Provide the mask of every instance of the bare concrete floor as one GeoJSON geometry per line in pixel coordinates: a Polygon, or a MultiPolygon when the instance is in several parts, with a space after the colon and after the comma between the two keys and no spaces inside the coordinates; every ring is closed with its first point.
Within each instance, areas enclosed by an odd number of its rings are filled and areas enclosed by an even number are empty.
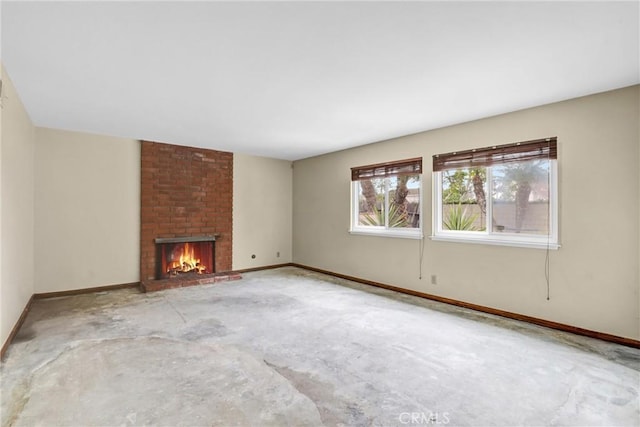
{"type": "Polygon", "coordinates": [[[639,424],[640,351],[344,281],[294,268],[248,273],[240,281],[142,294],[132,289],[37,301],[1,366],[1,397],[2,425],[31,426],[218,425],[291,426],[350,425],[453,425],[458,426],[573,425],[631,426],[639,424]]]}

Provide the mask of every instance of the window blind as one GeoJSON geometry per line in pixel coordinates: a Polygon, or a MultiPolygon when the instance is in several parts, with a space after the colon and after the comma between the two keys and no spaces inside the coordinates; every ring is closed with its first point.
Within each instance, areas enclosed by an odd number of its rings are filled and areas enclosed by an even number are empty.
{"type": "Polygon", "coordinates": [[[469,150],[435,155],[433,157],[433,171],[435,172],[449,169],[453,169],[489,166],[538,159],[557,159],[557,136],[548,138],[514,143],[502,145],[469,150]]]}
{"type": "Polygon", "coordinates": [[[367,179],[378,178],[401,175],[410,175],[422,173],[422,157],[416,158],[383,163],[356,167],[351,168],[351,181],[357,181],[367,179]]]}

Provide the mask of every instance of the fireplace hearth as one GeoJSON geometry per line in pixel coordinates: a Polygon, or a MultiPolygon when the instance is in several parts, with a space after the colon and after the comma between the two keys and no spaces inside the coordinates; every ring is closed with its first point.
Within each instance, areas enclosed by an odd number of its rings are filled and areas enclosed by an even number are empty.
{"type": "Polygon", "coordinates": [[[215,271],[215,246],[217,235],[212,236],[199,236],[168,238],[158,238],[154,239],[156,247],[156,271],[155,280],[141,281],[141,289],[145,292],[214,283],[241,279],[241,274],[228,271],[219,273],[215,271]]]}

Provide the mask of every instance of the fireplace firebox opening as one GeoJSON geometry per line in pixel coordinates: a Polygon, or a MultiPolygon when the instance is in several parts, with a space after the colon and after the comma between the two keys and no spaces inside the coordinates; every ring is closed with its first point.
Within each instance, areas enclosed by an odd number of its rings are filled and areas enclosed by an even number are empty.
{"type": "Polygon", "coordinates": [[[156,263],[156,279],[185,278],[198,275],[211,274],[215,273],[215,236],[202,236],[200,237],[156,238],[155,241],[157,250],[156,263]]]}

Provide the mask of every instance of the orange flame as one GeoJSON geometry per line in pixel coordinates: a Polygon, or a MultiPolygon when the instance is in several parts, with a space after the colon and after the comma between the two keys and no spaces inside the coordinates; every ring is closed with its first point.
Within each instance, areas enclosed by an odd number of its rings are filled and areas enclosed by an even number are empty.
{"type": "Polygon", "coordinates": [[[170,263],[167,268],[167,273],[177,273],[181,272],[183,273],[194,272],[200,274],[204,273],[207,267],[200,264],[200,259],[195,258],[195,253],[194,248],[187,243],[185,243],[180,254],[179,259],[170,263]]]}

